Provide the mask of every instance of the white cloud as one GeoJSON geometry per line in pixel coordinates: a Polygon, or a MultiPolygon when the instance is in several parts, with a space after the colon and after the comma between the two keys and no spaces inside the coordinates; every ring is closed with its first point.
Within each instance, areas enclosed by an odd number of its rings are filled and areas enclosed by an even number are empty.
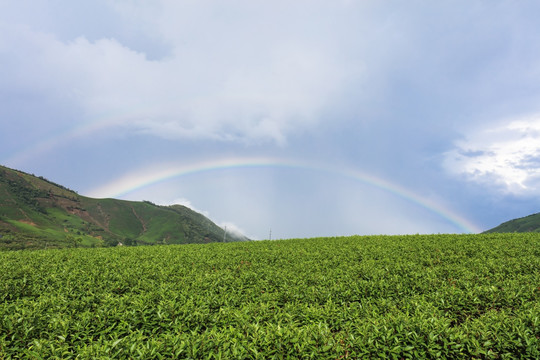
{"type": "Polygon", "coordinates": [[[79,106],[87,120],[105,116],[123,118],[122,126],[137,132],[148,133],[167,138],[206,138],[237,141],[272,141],[283,143],[291,132],[318,124],[320,113],[342,87],[348,70],[340,60],[331,39],[318,38],[316,22],[305,23],[298,16],[302,6],[269,7],[267,13],[259,8],[246,5],[224,7],[211,3],[195,4],[164,1],[145,12],[146,6],[133,6],[123,3],[116,8],[121,18],[133,18],[136,23],[170,46],[170,55],[157,60],[150,60],[146,54],[132,49],[114,37],[90,40],[82,34],[68,41],[53,33],[46,33],[26,25],[4,22],[0,34],[0,55],[8,66],[10,82],[25,91],[38,92],[79,106]],[[281,26],[271,26],[281,9],[283,13],[281,26]]]}
{"type": "Polygon", "coordinates": [[[151,134],[170,139],[192,138],[250,142],[270,141],[285,143],[290,134],[316,128],[324,120],[337,127],[350,120],[334,114],[348,114],[356,121],[370,121],[394,107],[392,86],[403,87],[398,98],[405,99],[416,92],[422,95],[422,109],[428,101],[426,96],[444,96],[445,104],[473,94],[494,103],[489,94],[504,89],[504,99],[524,87],[521,81],[512,86],[516,78],[534,82],[538,72],[535,60],[517,66],[510,60],[520,58],[536,35],[530,28],[537,21],[501,15],[535,12],[511,7],[471,6],[468,2],[418,6],[388,5],[373,1],[237,1],[225,4],[218,1],[182,1],[160,0],[145,3],[126,0],[93,2],[84,6],[56,0],[53,12],[48,4],[35,8],[30,0],[0,4],[0,54],[2,63],[0,91],[12,92],[16,90],[55,98],[56,103],[80,109],[80,118],[56,121],[89,121],[101,117],[122,118],[121,125],[133,132],[151,134]],[[531,68],[518,77],[516,71],[531,68]]]}
{"type": "Polygon", "coordinates": [[[228,221],[227,221],[217,224],[223,229],[225,229],[227,233],[231,233],[236,235],[239,236],[246,236],[251,239],[256,240],[254,237],[246,235],[246,232],[241,228],[237,225],[232,222],[228,221]]]}
{"type": "Polygon", "coordinates": [[[205,216],[206,217],[210,217],[210,213],[208,211],[202,210],[199,209],[194,206],[191,201],[185,198],[178,198],[174,200],[169,202],[160,202],[160,205],[166,205],[164,206],[173,205],[181,205],[187,207],[192,210],[205,216]]]}
{"type": "Polygon", "coordinates": [[[445,165],[447,169],[454,173],[463,175],[468,179],[472,181],[501,188],[506,192],[521,195],[540,193],[540,115],[511,120],[503,124],[472,132],[467,138],[456,143],[456,148],[445,154],[445,165]]]}
{"type": "MultiPolygon", "coordinates": [[[[206,211],[207,210],[202,210],[194,206],[191,201],[185,198],[178,198],[172,201],[159,202],[160,205],[166,205],[164,206],[173,205],[182,205],[194,211],[203,215],[208,218],[210,218],[210,212],[206,211]]],[[[247,236],[246,231],[236,224],[230,221],[225,221],[217,223],[222,229],[226,229],[227,233],[232,233],[238,235],[247,236]]],[[[255,237],[249,237],[253,239],[255,237]]]]}

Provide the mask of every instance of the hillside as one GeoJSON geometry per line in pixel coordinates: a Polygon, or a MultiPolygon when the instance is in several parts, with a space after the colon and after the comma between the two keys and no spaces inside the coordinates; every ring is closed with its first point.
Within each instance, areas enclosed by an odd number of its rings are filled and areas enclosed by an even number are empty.
{"type": "MultiPolygon", "coordinates": [[[[202,215],[180,205],[166,206],[159,206],[146,201],[138,202],[113,199],[96,199],[82,196],[63,186],[51,182],[44,178],[0,166],[0,249],[14,249],[82,246],[82,247],[130,245],[201,243],[223,241],[225,231],[202,215]]],[[[227,241],[244,241],[249,239],[233,234],[227,234],[227,241]]]]}
{"type": "Polygon", "coordinates": [[[485,233],[502,233],[525,232],[540,232],[540,213],[536,213],[528,216],[511,220],[503,223],[492,229],[485,231],[485,233]]]}

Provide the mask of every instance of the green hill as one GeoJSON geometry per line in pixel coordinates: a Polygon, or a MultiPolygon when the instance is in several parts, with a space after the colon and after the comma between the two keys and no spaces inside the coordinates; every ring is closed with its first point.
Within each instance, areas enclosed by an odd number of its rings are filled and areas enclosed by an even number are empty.
{"type": "MultiPolygon", "coordinates": [[[[129,245],[201,243],[223,241],[225,231],[202,215],[180,205],[166,206],[159,206],[147,201],[139,202],[111,199],[96,199],[82,196],[67,188],[49,181],[44,178],[0,166],[0,249],[13,249],[63,247],[79,246],[83,247],[129,245]]],[[[246,237],[229,233],[226,241],[246,241],[246,237]]]]}
{"type": "Polygon", "coordinates": [[[485,231],[485,233],[502,233],[525,232],[540,232],[540,213],[536,213],[528,216],[511,220],[503,223],[496,227],[489,230],[485,231]]]}

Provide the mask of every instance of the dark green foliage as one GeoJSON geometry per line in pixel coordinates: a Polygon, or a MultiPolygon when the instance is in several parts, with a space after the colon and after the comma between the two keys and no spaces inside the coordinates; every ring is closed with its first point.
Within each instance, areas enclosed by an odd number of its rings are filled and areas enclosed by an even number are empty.
{"type": "Polygon", "coordinates": [[[525,232],[540,232],[540,213],[536,213],[525,217],[511,220],[485,232],[486,233],[502,233],[525,232]]]}
{"type": "Polygon", "coordinates": [[[43,190],[28,186],[28,183],[22,178],[15,178],[6,176],[6,171],[0,168],[0,186],[5,186],[11,194],[13,194],[17,201],[25,205],[29,208],[35,211],[42,213],[47,213],[44,207],[40,205],[39,201],[36,199],[47,197],[47,192],[43,190]]]}
{"type": "MultiPolygon", "coordinates": [[[[60,188],[69,192],[77,193],[77,192],[68,188],[64,186],[51,181],[47,179],[42,176],[39,176],[38,178],[56,187],[60,188]]],[[[32,176],[34,176],[33,174],[32,176]]]]}
{"type": "Polygon", "coordinates": [[[297,359],[351,359],[372,358],[397,359],[540,359],[540,234],[490,234],[483,235],[378,236],[198,245],[48,250],[44,251],[0,253],[0,358],[125,359],[297,359]]]}

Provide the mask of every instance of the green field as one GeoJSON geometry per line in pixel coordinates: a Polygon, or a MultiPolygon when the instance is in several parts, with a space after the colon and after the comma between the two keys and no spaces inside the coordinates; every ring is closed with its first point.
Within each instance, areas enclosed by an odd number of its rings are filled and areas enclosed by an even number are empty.
{"type": "Polygon", "coordinates": [[[281,359],[292,358],[331,359],[384,358],[396,359],[441,358],[539,359],[540,353],[540,233],[521,234],[366,236],[219,244],[102,248],[89,249],[79,248],[0,253],[0,359],[21,358],[97,359],[101,358],[138,359],[281,359]]]}

